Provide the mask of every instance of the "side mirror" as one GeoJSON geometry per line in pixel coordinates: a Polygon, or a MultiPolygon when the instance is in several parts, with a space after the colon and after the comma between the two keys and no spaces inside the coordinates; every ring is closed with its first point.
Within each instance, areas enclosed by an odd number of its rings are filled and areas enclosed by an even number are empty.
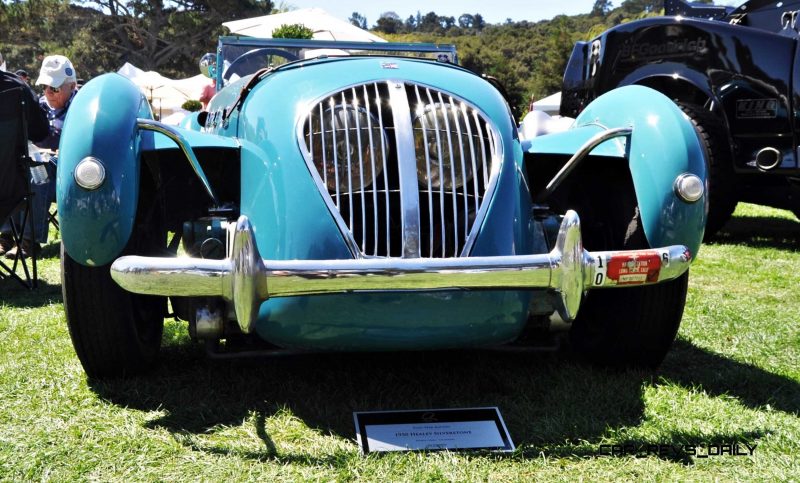
{"type": "Polygon", "coordinates": [[[216,55],[212,53],[205,53],[201,58],[199,62],[199,67],[201,74],[209,78],[215,78],[216,72],[216,55]]]}

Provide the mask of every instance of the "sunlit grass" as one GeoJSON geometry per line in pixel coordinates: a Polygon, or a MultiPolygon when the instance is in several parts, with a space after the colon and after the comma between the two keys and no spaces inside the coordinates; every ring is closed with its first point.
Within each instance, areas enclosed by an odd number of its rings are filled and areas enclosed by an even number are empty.
{"type": "Polygon", "coordinates": [[[0,286],[0,480],[116,480],[251,481],[288,480],[589,480],[796,480],[800,478],[800,225],[790,212],[742,204],[718,241],[704,245],[691,271],[689,297],[678,341],[657,373],[608,371],[579,364],[568,353],[519,355],[482,352],[317,355],[260,360],[222,361],[205,359],[202,348],[189,342],[184,323],[171,321],[166,324],[162,364],[151,376],[126,381],[88,382],[72,349],[64,320],[56,244],[47,245],[41,265],[42,286],[30,293],[5,280],[0,286]],[[352,411],[498,405],[519,450],[510,455],[419,453],[362,456],[356,447],[352,411]],[[602,444],[703,445],[736,442],[757,445],[753,456],[688,457],[680,455],[610,457],[596,455],[602,444]]]}

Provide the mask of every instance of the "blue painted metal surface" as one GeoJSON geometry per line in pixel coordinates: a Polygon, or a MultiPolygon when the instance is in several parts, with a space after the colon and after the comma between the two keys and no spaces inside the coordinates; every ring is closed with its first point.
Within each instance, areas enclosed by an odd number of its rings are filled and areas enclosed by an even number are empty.
{"type": "Polygon", "coordinates": [[[66,117],[59,148],[59,165],[56,188],[58,209],[61,222],[61,236],[67,252],[75,261],[88,265],[103,265],[111,262],[119,255],[130,237],[139,194],[139,171],[138,164],[139,148],[136,125],[137,118],[153,118],[149,105],[136,86],[127,79],[117,74],[108,74],[97,77],[83,86],[74,99],[66,117]],[[78,186],[74,179],[75,166],[86,156],[94,156],[105,165],[107,179],[97,190],[88,191],[78,186]]]}
{"type": "MultiPolygon", "coordinates": [[[[549,153],[571,155],[591,137],[607,129],[622,127],[634,128],[630,144],[623,138],[616,138],[605,142],[594,149],[592,155],[618,157],[629,156],[629,163],[646,236],[651,246],[664,246],[674,244],[685,244],[695,255],[699,249],[705,225],[706,197],[695,203],[682,202],[674,193],[673,182],[679,174],[692,173],[706,180],[705,158],[696,132],[683,113],[669,98],[652,89],[641,86],[625,86],[604,94],[589,105],[576,120],[573,128],[564,132],[532,139],[526,151],[535,154],[549,153]]],[[[587,162],[601,162],[590,158],[587,162]]]]}
{"type": "Polygon", "coordinates": [[[706,180],[705,156],[694,128],[682,112],[670,99],[654,90],[643,86],[625,86],[600,96],[583,111],[576,120],[576,126],[598,124],[607,128],[622,127],[633,127],[629,149],[629,164],[639,205],[644,231],[651,246],[664,246],[678,243],[685,245],[696,255],[703,237],[707,205],[706,197],[695,203],[687,203],[678,198],[674,191],[673,181],[682,173],[692,173],[706,180]]]}

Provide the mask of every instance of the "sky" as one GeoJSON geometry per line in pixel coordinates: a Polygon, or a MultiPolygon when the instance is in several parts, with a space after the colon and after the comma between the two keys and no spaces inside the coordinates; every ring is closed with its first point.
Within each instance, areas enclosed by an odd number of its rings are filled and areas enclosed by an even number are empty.
{"type": "MultiPolygon", "coordinates": [[[[574,15],[590,12],[595,0],[491,0],[487,1],[465,0],[374,0],[370,1],[358,0],[278,0],[273,3],[279,6],[283,4],[290,7],[303,8],[316,7],[324,9],[330,14],[345,20],[349,18],[355,11],[366,17],[368,26],[372,27],[383,12],[391,11],[396,12],[403,21],[418,11],[423,15],[431,11],[443,16],[451,16],[457,18],[464,13],[480,13],[487,23],[502,23],[508,18],[517,21],[537,21],[552,18],[559,14],[574,15]]],[[[611,3],[617,5],[621,0],[611,3]]]]}

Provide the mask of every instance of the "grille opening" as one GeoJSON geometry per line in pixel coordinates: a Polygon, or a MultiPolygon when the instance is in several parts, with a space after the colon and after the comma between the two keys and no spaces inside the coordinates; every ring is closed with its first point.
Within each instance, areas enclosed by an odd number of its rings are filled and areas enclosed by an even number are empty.
{"type": "Polygon", "coordinates": [[[399,257],[403,255],[403,225],[395,126],[410,126],[413,138],[419,203],[420,257],[456,257],[461,255],[470,235],[483,199],[491,181],[492,163],[497,156],[497,144],[494,131],[483,115],[466,103],[448,94],[423,86],[405,83],[405,96],[411,120],[396,120],[389,99],[389,83],[373,82],[348,88],[326,97],[312,107],[302,127],[308,162],[316,170],[332,205],[337,209],[341,225],[349,231],[354,247],[364,256],[399,257]]]}

